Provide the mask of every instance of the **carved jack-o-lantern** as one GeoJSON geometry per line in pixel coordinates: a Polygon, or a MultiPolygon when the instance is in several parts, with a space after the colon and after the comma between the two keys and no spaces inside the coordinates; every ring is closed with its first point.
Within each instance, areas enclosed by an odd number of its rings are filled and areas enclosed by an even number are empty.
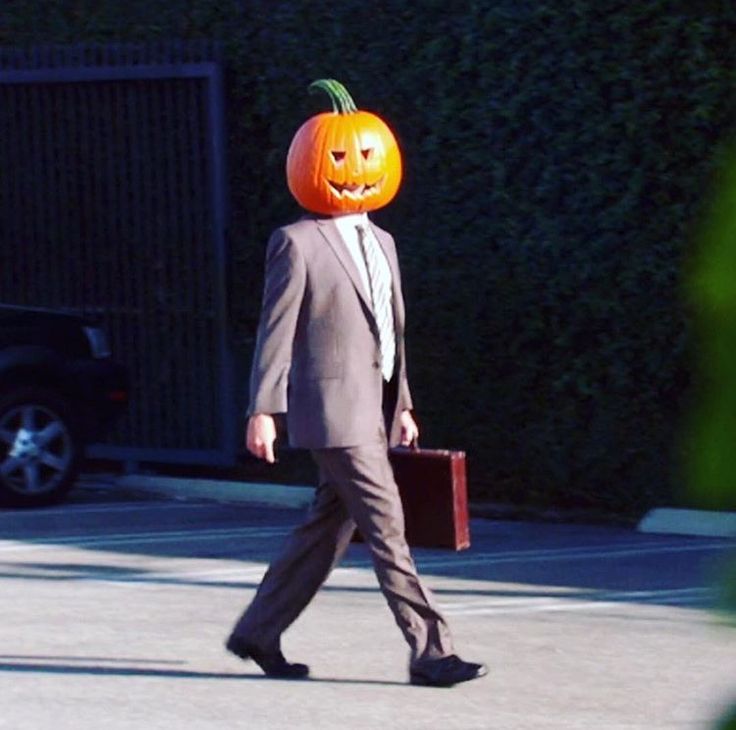
{"type": "Polygon", "coordinates": [[[393,199],[400,185],[402,169],[401,157],[395,137],[386,124],[377,115],[357,109],[353,100],[343,85],[336,81],[323,79],[311,83],[309,90],[321,89],[327,92],[332,100],[333,111],[319,114],[306,121],[296,133],[288,151],[286,167],[289,189],[300,205],[313,212],[329,215],[372,211],[384,206],[393,199]]]}

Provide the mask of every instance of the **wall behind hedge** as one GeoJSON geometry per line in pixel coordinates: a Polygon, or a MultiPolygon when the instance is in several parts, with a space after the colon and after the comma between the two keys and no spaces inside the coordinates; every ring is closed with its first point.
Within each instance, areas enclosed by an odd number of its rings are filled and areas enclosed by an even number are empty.
{"type": "Polygon", "coordinates": [[[676,443],[691,376],[686,315],[680,299],[680,272],[716,148],[729,132],[736,111],[733,92],[736,74],[731,45],[736,29],[736,11],[726,3],[653,0],[643,4],[588,0],[524,2],[520,0],[384,2],[251,0],[129,0],[123,8],[111,0],[4,3],[0,10],[0,44],[215,37],[224,43],[227,74],[234,280],[233,309],[238,352],[245,368],[257,317],[265,240],[272,228],[300,215],[284,184],[283,159],[293,132],[308,115],[325,108],[326,100],[307,96],[306,85],[317,77],[338,77],[352,92],[359,106],[379,113],[393,124],[405,154],[406,178],[397,200],[374,217],[394,233],[400,248],[408,304],[410,373],[425,445],[464,448],[469,452],[471,485],[474,497],[632,512],[670,500],[677,487],[676,443]]]}

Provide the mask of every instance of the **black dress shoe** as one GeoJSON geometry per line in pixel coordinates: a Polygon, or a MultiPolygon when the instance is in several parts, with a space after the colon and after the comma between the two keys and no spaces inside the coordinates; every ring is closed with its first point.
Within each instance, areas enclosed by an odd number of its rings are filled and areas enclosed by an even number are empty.
{"type": "Polygon", "coordinates": [[[410,670],[410,682],[415,685],[447,687],[484,676],[489,672],[484,664],[465,662],[455,655],[451,655],[439,659],[426,661],[420,666],[410,670]]]}
{"type": "Polygon", "coordinates": [[[309,675],[309,667],[303,663],[288,663],[280,650],[273,652],[266,652],[236,636],[230,636],[226,643],[226,649],[240,658],[244,660],[252,659],[263,671],[268,677],[288,679],[300,679],[309,675]]]}

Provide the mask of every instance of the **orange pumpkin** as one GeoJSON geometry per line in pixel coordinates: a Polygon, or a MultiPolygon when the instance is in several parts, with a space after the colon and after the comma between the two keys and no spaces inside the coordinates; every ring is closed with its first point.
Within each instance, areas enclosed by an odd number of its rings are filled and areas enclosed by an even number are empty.
{"type": "Polygon", "coordinates": [[[320,89],[327,92],[333,104],[333,111],[318,114],[305,122],[295,134],[287,154],[286,171],[289,189],[301,206],[315,213],[330,215],[371,211],[383,207],[393,199],[399,188],[402,172],[401,156],[395,137],[387,125],[377,116],[369,112],[358,110],[352,98],[343,85],[332,79],[321,79],[310,84],[309,91],[320,89]]]}

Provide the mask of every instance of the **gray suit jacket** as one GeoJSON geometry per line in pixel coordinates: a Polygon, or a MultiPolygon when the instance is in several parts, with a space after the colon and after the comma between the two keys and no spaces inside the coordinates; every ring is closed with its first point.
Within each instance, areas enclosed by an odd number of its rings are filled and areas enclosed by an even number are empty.
{"type": "MultiPolygon", "coordinates": [[[[268,243],[263,301],[251,375],[249,413],[286,414],[289,441],[292,446],[312,449],[355,446],[376,441],[378,433],[383,431],[382,397],[383,391],[378,333],[369,298],[354,262],[332,218],[307,217],[274,231],[268,243]]],[[[398,397],[389,439],[395,445],[399,438],[398,414],[412,405],[406,376],[404,342],[404,307],[396,248],[392,236],[371,223],[374,232],[385,253],[392,272],[394,313],[397,344],[395,375],[398,387],[398,397]]]]}

